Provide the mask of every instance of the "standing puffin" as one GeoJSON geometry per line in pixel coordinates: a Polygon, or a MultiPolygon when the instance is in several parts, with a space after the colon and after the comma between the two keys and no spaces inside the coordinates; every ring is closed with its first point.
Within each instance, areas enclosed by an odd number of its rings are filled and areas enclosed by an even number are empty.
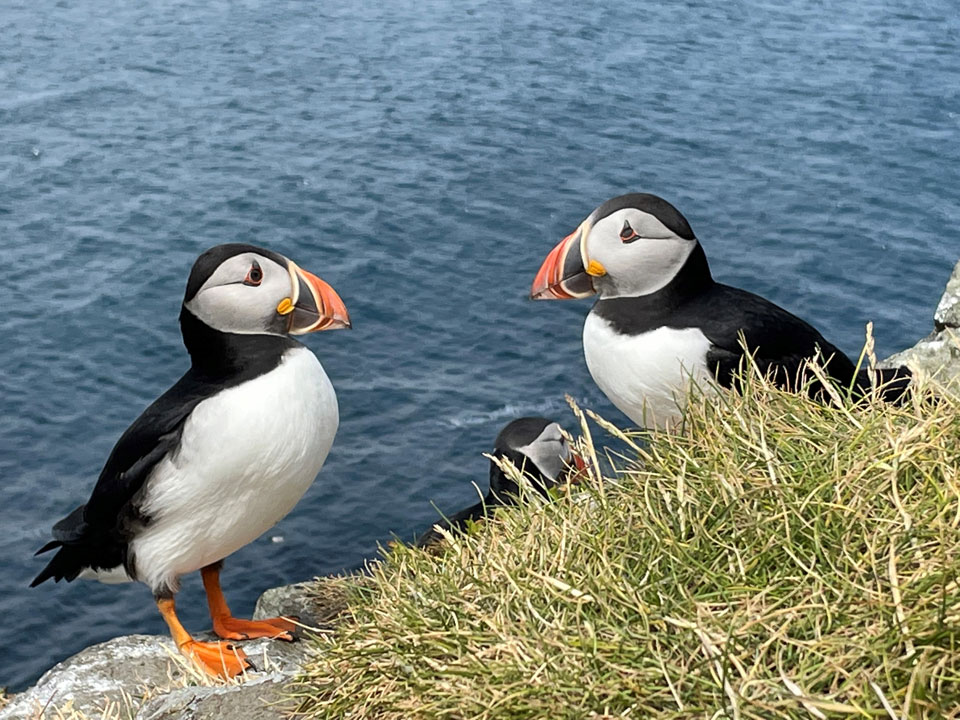
{"type": "MultiPolygon", "coordinates": [[[[530,479],[532,487],[541,495],[546,498],[550,489],[564,482],[572,471],[584,468],[583,462],[570,448],[559,425],[551,420],[540,417],[526,417],[512,421],[501,430],[496,439],[492,455],[501,459],[507,459],[530,479]]],[[[483,500],[444,519],[418,538],[415,544],[422,547],[441,541],[443,537],[438,527],[448,531],[464,531],[470,522],[476,522],[491,514],[495,507],[516,504],[521,493],[518,484],[505,473],[497,463],[490,460],[489,491],[483,500]]]]}
{"type": "MultiPolygon", "coordinates": [[[[770,372],[778,386],[790,388],[801,384],[804,364],[819,353],[828,375],[840,385],[863,391],[871,384],[865,370],[858,375],[853,363],[812,326],[764,298],[714,281],[702,248],[686,219],[669,202],[650,194],[627,194],[604,202],[549,253],[532,283],[532,299],[567,299],[600,296],[584,322],[583,343],[586,362],[593,379],[614,405],[639,426],[670,427],[680,420],[687,391],[692,382],[704,390],[714,381],[729,388],[744,355],[741,334],[762,373],[770,372]]],[[[880,382],[888,399],[899,399],[909,383],[909,369],[881,370],[880,382]]]]}
{"type": "Polygon", "coordinates": [[[219,575],[222,560],[269,529],[292,509],[317,476],[332,445],[338,425],[338,406],[334,389],[316,356],[291,336],[351,326],[343,301],[327,283],[279,254],[247,244],[223,244],[202,253],[191,270],[180,314],[182,337],[192,361],[190,369],[136,419],[115,444],[88,501],[52,527],[53,540],[37,552],[58,551],[31,585],[80,577],[108,582],[139,581],[149,586],[179,650],[211,673],[232,677],[250,665],[243,651],[228,643],[195,641],[178,621],[173,600],[182,575],[200,569],[216,635],[231,641],[266,636],[292,641],[293,623],[279,618],[256,621],[233,618],[220,588],[219,575]]]}

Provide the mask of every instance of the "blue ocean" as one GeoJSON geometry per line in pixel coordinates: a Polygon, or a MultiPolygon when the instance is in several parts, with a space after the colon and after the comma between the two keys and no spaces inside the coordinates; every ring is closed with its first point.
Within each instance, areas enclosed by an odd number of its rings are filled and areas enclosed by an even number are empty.
{"type": "MultiPolygon", "coordinates": [[[[874,321],[881,356],[905,347],[931,331],[933,310],[960,249],[960,18],[954,0],[866,0],[583,2],[188,0],[160,1],[5,0],[0,6],[0,394],[0,684],[19,689],[75,650],[120,634],[166,631],[145,586],[79,583],[26,587],[44,563],[33,555],[54,522],[86,499],[114,442],[131,421],[189,366],[176,321],[189,268],[201,250],[229,240],[260,244],[285,254],[335,287],[349,308],[355,329],[306,337],[336,386],[341,410],[341,427],[328,462],[307,497],[276,528],[226,561],[224,587],[236,613],[249,613],[262,589],[358,566],[395,534],[405,538],[429,526],[438,513],[474,503],[496,432],[512,417],[547,414],[573,428],[564,393],[614,420],[624,421],[592,383],[582,357],[579,332],[590,302],[532,303],[526,295],[545,254],[606,198],[634,190],[660,194],[686,214],[721,280],[760,293],[807,319],[847,353],[858,353],[867,321],[874,321]]],[[[190,577],[177,601],[184,623],[196,631],[210,626],[198,578],[190,577]]]]}

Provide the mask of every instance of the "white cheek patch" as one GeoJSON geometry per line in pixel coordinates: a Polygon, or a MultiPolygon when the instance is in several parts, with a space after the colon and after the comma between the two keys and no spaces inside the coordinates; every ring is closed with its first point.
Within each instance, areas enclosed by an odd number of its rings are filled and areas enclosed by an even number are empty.
{"type": "Polygon", "coordinates": [[[291,285],[289,272],[270,259],[251,253],[246,253],[231,258],[221,264],[186,306],[195,316],[209,326],[219,331],[241,334],[261,334],[267,332],[276,315],[276,308],[282,299],[291,295],[291,285]],[[263,273],[263,278],[259,286],[246,285],[243,281],[254,260],[259,264],[263,273]]]}
{"type": "Polygon", "coordinates": [[[565,445],[559,425],[555,423],[548,424],[537,438],[527,445],[516,449],[533,462],[543,476],[554,482],[559,478],[564,469],[564,461],[569,458],[569,450],[565,445]]]}
{"type": "Polygon", "coordinates": [[[695,242],[677,239],[643,239],[636,241],[637,248],[627,256],[622,281],[619,272],[614,281],[618,294],[650,294],[665,287],[682,269],[694,246],[695,242]]]}
{"type": "Polygon", "coordinates": [[[608,273],[596,282],[602,298],[638,296],[649,294],[665,287],[680,271],[696,245],[696,240],[686,240],[676,235],[652,215],[630,208],[618,211],[598,221],[591,231],[587,240],[589,257],[601,263],[608,273]],[[620,233],[626,221],[639,238],[626,243],[621,240],[620,233]]]}

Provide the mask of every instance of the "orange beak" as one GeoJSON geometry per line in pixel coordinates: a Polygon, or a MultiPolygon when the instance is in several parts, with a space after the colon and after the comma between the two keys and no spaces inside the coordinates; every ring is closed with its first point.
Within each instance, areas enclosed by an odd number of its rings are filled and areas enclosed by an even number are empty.
{"type": "Polygon", "coordinates": [[[577,484],[583,480],[586,475],[587,465],[583,458],[578,454],[572,453],[570,460],[570,468],[568,477],[570,484],[577,484]]]}
{"type": "Polygon", "coordinates": [[[583,236],[590,224],[586,221],[552,249],[542,264],[532,284],[530,298],[536,300],[547,300],[581,298],[595,294],[596,290],[591,277],[585,268],[581,246],[583,236]]]}
{"type": "Polygon", "coordinates": [[[567,488],[564,483],[571,486],[580,484],[585,479],[587,465],[580,455],[571,451],[565,462],[566,466],[558,487],[561,491],[567,488]]]}
{"type": "Polygon", "coordinates": [[[350,328],[351,324],[345,304],[331,286],[315,275],[298,267],[294,262],[288,260],[288,267],[291,278],[291,298],[283,300],[276,310],[283,315],[289,315],[288,324],[288,332],[293,335],[298,335],[332,329],[350,328]]]}

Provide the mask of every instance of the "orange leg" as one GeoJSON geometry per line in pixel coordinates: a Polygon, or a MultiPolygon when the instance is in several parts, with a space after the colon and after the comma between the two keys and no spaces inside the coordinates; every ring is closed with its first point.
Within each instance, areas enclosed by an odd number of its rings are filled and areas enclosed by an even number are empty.
{"type": "Polygon", "coordinates": [[[256,621],[239,619],[232,616],[222,591],[219,579],[220,567],[219,563],[202,568],[201,573],[215,633],[221,638],[235,640],[242,640],[265,637],[290,641],[294,640],[293,632],[296,627],[294,623],[282,618],[272,618],[256,621]]]}
{"type": "Polygon", "coordinates": [[[247,659],[243,651],[229,643],[217,642],[204,643],[194,640],[181,624],[176,614],[174,599],[170,598],[160,598],[156,600],[158,608],[165,621],[178,648],[182,654],[192,659],[209,674],[229,678],[236,676],[252,665],[247,659]]]}

